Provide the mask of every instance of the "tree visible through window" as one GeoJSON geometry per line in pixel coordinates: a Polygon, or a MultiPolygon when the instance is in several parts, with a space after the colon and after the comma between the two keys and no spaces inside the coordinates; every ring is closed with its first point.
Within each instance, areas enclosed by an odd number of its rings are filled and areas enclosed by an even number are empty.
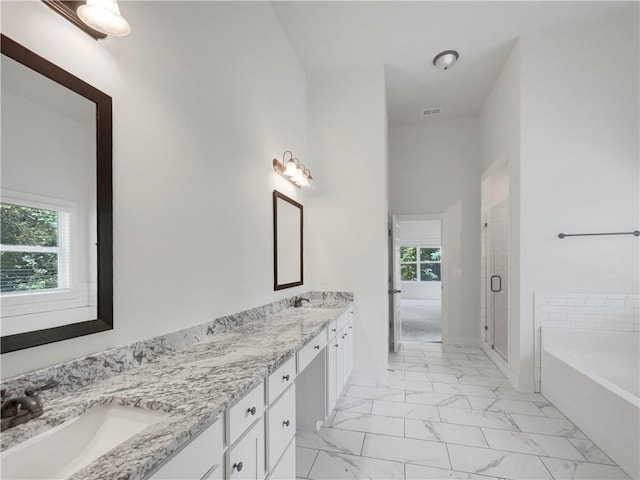
{"type": "Polygon", "coordinates": [[[403,246],[400,250],[400,269],[402,281],[441,281],[441,251],[440,247],[403,246]]]}
{"type": "Polygon", "coordinates": [[[58,268],[60,251],[59,238],[59,232],[60,212],[43,208],[36,208],[28,206],[4,203],[0,205],[0,289],[1,293],[30,291],[59,288],[58,268]]]}

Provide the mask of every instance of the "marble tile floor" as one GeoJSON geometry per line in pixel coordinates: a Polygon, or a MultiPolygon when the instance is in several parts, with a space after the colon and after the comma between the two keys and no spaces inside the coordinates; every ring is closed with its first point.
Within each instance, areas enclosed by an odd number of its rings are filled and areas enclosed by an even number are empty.
{"type": "Polygon", "coordinates": [[[318,432],[298,432],[296,438],[297,478],[302,479],[329,480],[364,479],[396,480],[449,479],[591,479],[595,480],[628,479],[627,475],[557,409],[541,395],[518,392],[512,389],[503,375],[479,348],[415,343],[403,345],[398,354],[391,354],[389,377],[384,379],[349,380],[333,414],[318,432]]]}

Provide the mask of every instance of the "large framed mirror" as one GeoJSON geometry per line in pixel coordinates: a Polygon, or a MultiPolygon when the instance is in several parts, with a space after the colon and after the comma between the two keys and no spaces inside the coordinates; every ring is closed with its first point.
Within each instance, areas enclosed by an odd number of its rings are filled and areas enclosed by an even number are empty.
{"type": "Polygon", "coordinates": [[[112,245],[112,99],[106,94],[2,34],[1,39],[1,173],[0,196],[1,218],[0,261],[0,313],[1,349],[4,353],[107,330],[113,329],[112,245]]]}
{"type": "Polygon", "coordinates": [[[303,206],[299,203],[278,191],[273,190],[274,245],[274,291],[298,286],[303,284],[303,206]]]}

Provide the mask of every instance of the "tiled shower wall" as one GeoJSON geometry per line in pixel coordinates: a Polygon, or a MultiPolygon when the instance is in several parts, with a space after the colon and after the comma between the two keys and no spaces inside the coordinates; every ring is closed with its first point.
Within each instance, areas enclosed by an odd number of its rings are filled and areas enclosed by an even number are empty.
{"type": "Polygon", "coordinates": [[[623,331],[636,332],[640,331],[640,295],[634,294],[577,294],[543,293],[538,292],[534,293],[535,362],[534,379],[536,392],[540,392],[541,338],[541,327],[623,331]]]}

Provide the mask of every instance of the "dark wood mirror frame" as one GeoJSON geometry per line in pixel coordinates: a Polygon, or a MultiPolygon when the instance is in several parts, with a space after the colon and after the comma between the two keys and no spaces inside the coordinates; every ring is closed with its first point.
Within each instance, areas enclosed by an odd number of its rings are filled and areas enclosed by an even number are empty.
{"type": "Polygon", "coordinates": [[[97,313],[97,319],[2,337],[0,346],[2,353],[14,351],[113,329],[113,260],[112,197],[112,101],[111,97],[56,65],[43,58],[2,34],[0,34],[1,53],[40,74],[86,98],[96,104],[97,220],[97,313]]]}
{"type": "Polygon", "coordinates": [[[273,194],[273,213],[274,245],[274,290],[279,290],[293,287],[303,285],[303,205],[274,189],[273,194]],[[299,209],[300,216],[299,247],[300,251],[299,266],[299,280],[287,283],[279,283],[278,270],[278,201],[279,199],[286,202],[299,209]]]}

